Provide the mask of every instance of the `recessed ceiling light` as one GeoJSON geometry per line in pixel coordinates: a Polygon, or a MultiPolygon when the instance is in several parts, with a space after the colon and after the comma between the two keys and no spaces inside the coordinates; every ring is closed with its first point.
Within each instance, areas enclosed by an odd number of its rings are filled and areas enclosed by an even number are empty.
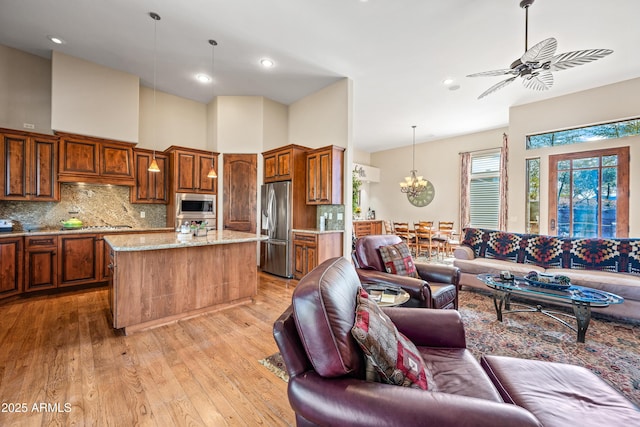
{"type": "Polygon", "coordinates": [[[56,44],[65,44],[66,42],[62,39],[58,37],[48,35],[47,38],[52,42],[56,44]]]}
{"type": "Polygon", "coordinates": [[[208,83],[212,81],[211,77],[205,74],[197,74],[196,77],[197,80],[202,83],[208,83]]]}
{"type": "Polygon", "coordinates": [[[442,83],[445,85],[451,85],[454,81],[454,79],[452,78],[447,78],[442,81],[442,83]]]}
{"type": "Polygon", "coordinates": [[[264,58],[260,60],[260,64],[265,68],[270,68],[274,66],[274,61],[268,58],[264,58]]]}

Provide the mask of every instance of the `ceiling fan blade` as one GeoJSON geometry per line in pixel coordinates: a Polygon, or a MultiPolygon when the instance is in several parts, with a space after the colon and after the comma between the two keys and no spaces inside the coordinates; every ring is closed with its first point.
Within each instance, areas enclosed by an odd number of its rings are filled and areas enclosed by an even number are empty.
{"type": "Polygon", "coordinates": [[[518,76],[514,76],[500,82],[492,86],[484,92],[477,98],[480,99],[512,83],[517,77],[518,76]]]}
{"type": "Polygon", "coordinates": [[[498,70],[495,70],[477,73],[472,74],[465,76],[468,77],[474,77],[495,76],[500,76],[510,74],[512,74],[513,69],[502,69],[498,70]]]}
{"type": "Polygon", "coordinates": [[[543,71],[531,75],[523,77],[523,84],[526,88],[539,91],[546,90],[552,87],[554,82],[553,76],[551,72],[547,71],[543,71]]]}
{"type": "Polygon", "coordinates": [[[546,62],[552,59],[554,55],[557,48],[557,42],[555,38],[548,38],[538,43],[526,51],[521,58],[521,62],[525,63],[546,62]]]}
{"type": "Polygon", "coordinates": [[[551,70],[555,71],[559,71],[585,64],[602,58],[614,52],[613,50],[605,49],[591,49],[589,50],[573,51],[560,54],[553,57],[551,63],[551,70]]]}

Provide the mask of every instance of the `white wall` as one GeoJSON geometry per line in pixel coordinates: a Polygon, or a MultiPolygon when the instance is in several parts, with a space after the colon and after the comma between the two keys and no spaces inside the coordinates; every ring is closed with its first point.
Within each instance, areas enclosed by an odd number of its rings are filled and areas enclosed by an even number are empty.
{"type": "MultiPolygon", "coordinates": [[[[541,157],[541,206],[547,206],[548,202],[548,159],[549,155],[564,153],[625,146],[630,146],[630,232],[631,237],[640,235],[640,173],[640,137],[629,137],[616,140],[597,141],[545,149],[525,150],[525,139],[527,135],[600,123],[640,117],[640,78],[546,100],[510,108],[509,145],[509,213],[508,230],[522,232],[526,231],[525,218],[525,178],[524,171],[526,158],[541,157]]],[[[548,212],[541,208],[541,233],[548,233],[548,212]]]]}
{"type": "Polygon", "coordinates": [[[0,45],[0,127],[33,131],[40,133],[51,134],[51,61],[15,49],[0,45]],[[23,127],[25,123],[34,125],[34,129],[28,129],[23,127]]]}
{"type": "Polygon", "coordinates": [[[387,219],[391,221],[407,221],[411,223],[422,220],[429,221],[454,221],[454,228],[460,230],[459,217],[460,195],[460,167],[459,152],[501,147],[502,143],[502,135],[507,131],[506,127],[488,131],[423,143],[416,142],[416,168],[419,174],[432,183],[435,189],[435,195],[433,201],[425,207],[415,207],[408,200],[405,194],[401,193],[399,183],[404,181],[404,177],[409,175],[412,165],[412,145],[395,149],[376,152],[371,154],[371,164],[381,169],[380,183],[370,183],[370,207],[375,210],[377,219],[387,219]]]}
{"type": "Polygon", "coordinates": [[[212,146],[208,145],[206,137],[207,133],[207,106],[202,103],[190,100],[156,90],[155,110],[153,88],[140,87],[139,132],[139,142],[138,147],[161,151],[173,145],[206,150],[211,150],[212,146]]]}
{"type": "Polygon", "coordinates": [[[139,88],[139,80],[137,76],[108,68],[54,51],[52,55],[52,66],[51,127],[55,130],[130,142],[138,142],[139,88]]]}
{"type": "Polygon", "coordinates": [[[263,98],[263,136],[262,151],[266,151],[283,146],[288,144],[289,138],[288,132],[289,112],[288,106],[266,98],[263,98]]]}

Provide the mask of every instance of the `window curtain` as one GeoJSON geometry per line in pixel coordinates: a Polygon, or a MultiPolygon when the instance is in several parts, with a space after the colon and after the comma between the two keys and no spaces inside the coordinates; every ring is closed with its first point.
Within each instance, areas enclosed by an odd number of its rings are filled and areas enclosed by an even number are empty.
{"type": "Polygon", "coordinates": [[[508,137],[506,133],[503,136],[503,140],[501,149],[500,164],[500,204],[499,225],[499,229],[506,231],[507,227],[508,209],[508,137]]]}
{"type": "Polygon", "coordinates": [[[467,152],[460,153],[461,169],[461,181],[460,185],[461,191],[460,198],[461,202],[460,211],[460,230],[462,233],[462,230],[470,225],[470,193],[471,169],[471,153],[467,152]]]}

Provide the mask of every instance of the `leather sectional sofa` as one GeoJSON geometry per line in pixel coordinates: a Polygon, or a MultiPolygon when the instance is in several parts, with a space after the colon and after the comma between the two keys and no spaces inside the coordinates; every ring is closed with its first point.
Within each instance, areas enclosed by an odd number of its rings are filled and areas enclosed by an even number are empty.
{"type": "Polygon", "coordinates": [[[506,270],[517,276],[524,276],[530,271],[568,276],[573,284],[611,292],[624,298],[626,302],[603,308],[592,308],[594,312],[616,317],[640,320],[640,239],[570,238],[532,234],[523,234],[476,228],[465,228],[461,244],[454,252],[454,265],[460,269],[460,285],[484,289],[488,289],[476,276],[485,273],[497,274],[506,270]]]}
{"type": "MultiPolygon", "coordinates": [[[[622,395],[586,368],[550,362],[484,355],[479,362],[466,348],[465,330],[458,311],[423,308],[386,307],[381,310],[399,331],[414,344],[421,360],[430,373],[427,390],[367,380],[367,364],[365,355],[351,332],[362,320],[359,312],[361,297],[359,279],[352,265],[342,257],[327,260],[303,278],[294,289],[291,306],[274,323],[274,337],[282,355],[289,375],[288,396],[298,426],[352,426],[429,425],[442,427],[451,426],[578,426],[634,425],[640,417],[640,411],[622,395]]],[[[407,366],[400,359],[398,350],[398,366],[407,366]]],[[[396,346],[391,343],[386,348],[393,350],[396,346]]]]}

